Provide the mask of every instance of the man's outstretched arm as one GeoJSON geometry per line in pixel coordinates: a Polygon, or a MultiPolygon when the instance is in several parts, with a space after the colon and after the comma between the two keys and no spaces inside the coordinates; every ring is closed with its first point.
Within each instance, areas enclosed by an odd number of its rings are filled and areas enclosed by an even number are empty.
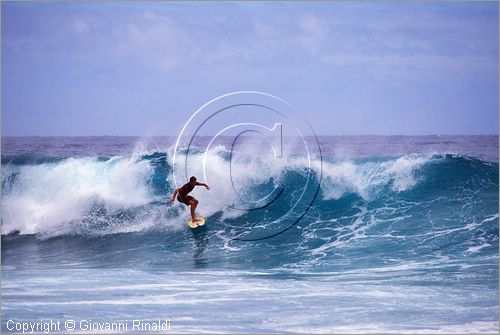
{"type": "Polygon", "coordinates": [[[203,186],[208,190],[210,190],[210,187],[205,183],[199,183],[198,181],[197,186],[203,186]]]}

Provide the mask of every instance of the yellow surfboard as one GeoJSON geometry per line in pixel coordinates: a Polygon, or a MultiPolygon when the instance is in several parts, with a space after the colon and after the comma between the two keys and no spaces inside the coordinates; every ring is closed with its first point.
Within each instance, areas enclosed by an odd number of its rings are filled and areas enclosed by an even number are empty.
{"type": "Polygon", "coordinates": [[[204,225],[205,223],[205,218],[203,217],[198,217],[199,220],[198,220],[193,223],[191,219],[187,222],[188,226],[193,229],[204,225]]]}

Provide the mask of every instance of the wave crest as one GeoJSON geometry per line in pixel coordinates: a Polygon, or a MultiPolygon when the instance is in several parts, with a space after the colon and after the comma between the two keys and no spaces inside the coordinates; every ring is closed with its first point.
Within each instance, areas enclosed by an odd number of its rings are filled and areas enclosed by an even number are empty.
{"type": "MultiPolygon", "coordinates": [[[[181,229],[189,214],[187,208],[181,204],[168,205],[168,199],[173,190],[171,156],[165,152],[148,152],[127,157],[117,156],[106,159],[91,157],[33,161],[15,161],[3,165],[2,178],[2,235],[17,232],[24,234],[35,234],[46,237],[70,234],[98,235],[149,230],[181,229]]],[[[498,164],[458,155],[407,155],[397,158],[376,158],[346,161],[330,159],[322,161],[321,197],[313,204],[323,212],[342,213],[342,207],[331,212],[329,203],[353,195],[366,202],[387,198],[392,195],[407,191],[416,194],[424,189],[426,194],[440,193],[444,187],[466,187],[468,193],[486,185],[498,188],[498,164]]],[[[238,171],[233,177],[238,188],[235,192],[227,175],[228,153],[221,148],[214,148],[207,155],[212,190],[195,189],[192,194],[200,200],[200,210],[204,216],[211,217],[223,228],[225,221],[240,217],[247,221],[253,218],[247,211],[237,210],[228,206],[236,201],[236,197],[243,197],[247,200],[258,200],[280,185],[296,185],[303,178],[305,161],[297,157],[289,157],[272,163],[264,158],[247,161],[243,159],[233,161],[238,171]]],[[[354,204],[348,201],[335,205],[345,207],[348,212],[354,204]]],[[[258,219],[273,217],[271,213],[258,219]]]]}

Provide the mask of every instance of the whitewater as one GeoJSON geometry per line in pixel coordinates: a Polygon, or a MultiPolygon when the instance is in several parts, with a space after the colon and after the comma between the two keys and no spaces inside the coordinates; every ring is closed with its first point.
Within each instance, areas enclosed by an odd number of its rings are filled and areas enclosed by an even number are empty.
{"type": "Polygon", "coordinates": [[[326,136],[318,138],[323,157],[310,161],[301,152],[290,150],[279,160],[263,143],[241,140],[231,153],[231,140],[212,147],[209,152],[191,150],[193,172],[202,182],[205,176],[212,189],[196,188],[192,194],[200,201],[199,212],[208,219],[206,228],[196,233],[187,228],[188,210],[184,205],[167,201],[175,188],[173,157],[175,138],[93,137],[7,137],[2,139],[2,332],[10,332],[5,321],[88,320],[98,323],[122,322],[133,319],[170,321],[173,333],[205,332],[304,332],[365,333],[370,332],[455,333],[498,333],[498,136],[326,136]],[[269,193],[277,200],[268,205],[269,193]]]}

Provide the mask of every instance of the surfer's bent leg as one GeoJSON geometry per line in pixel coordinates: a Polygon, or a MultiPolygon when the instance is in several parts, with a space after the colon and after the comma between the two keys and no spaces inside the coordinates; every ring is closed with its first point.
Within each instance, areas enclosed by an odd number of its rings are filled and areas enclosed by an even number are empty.
{"type": "Polygon", "coordinates": [[[197,200],[193,198],[193,199],[189,201],[191,213],[192,218],[192,222],[195,222],[197,220],[195,214],[195,210],[198,204],[198,200],[197,200]]]}

